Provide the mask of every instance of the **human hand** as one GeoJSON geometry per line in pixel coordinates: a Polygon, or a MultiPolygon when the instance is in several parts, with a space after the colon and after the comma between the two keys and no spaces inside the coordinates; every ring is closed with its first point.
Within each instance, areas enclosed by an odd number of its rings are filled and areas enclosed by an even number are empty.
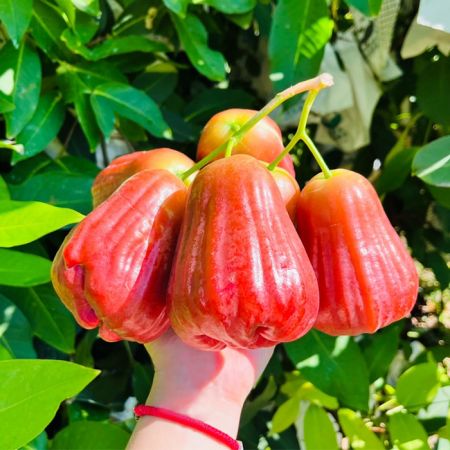
{"type": "MultiPolygon", "coordinates": [[[[155,367],[155,375],[151,391],[147,400],[148,405],[165,408],[202,421],[236,438],[242,407],[246,398],[267,364],[273,352],[273,348],[268,348],[253,350],[240,350],[228,348],[220,351],[201,351],[184,344],[170,329],[162,337],[146,346],[155,367]]],[[[224,447],[208,437],[176,424],[152,417],[141,418],[128,448],[132,450],[147,448],[168,450],[173,448],[178,450],[195,448],[202,449],[220,449],[224,447]],[[152,443],[151,447],[147,446],[150,439],[152,443]]]]}

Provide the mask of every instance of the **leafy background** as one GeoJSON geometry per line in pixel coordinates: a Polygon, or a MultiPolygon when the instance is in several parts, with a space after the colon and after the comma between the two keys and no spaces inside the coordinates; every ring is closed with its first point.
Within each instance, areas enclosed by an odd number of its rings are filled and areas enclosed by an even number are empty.
{"type": "MultiPolygon", "coordinates": [[[[141,346],[125,342],[110,344],[98,339],[95,331],[81,330],[57,298],[49,282],[49,263],[70,227],[91,210],[90,188],[97,171],[119,153],[168,146],[193,156],[200,130],[213,113],[231,107],[260,108],[271,93],[318,72],[326,44],[352,25],[352,6],[368,16],[377,16],[383,0],[197,0],[4,0],[0,1],[0,377],[0,448],[38,449],[123,449],[135,422],[131,413],[135,400],[144,401],[152,379],[152,366],[141,346]],[[268,66],[272,73],[282,73],[284,78],[270,81],[268,66]]],[[[297,342],[280,346],[244,408],[239,436],[247,449],[440,449],[450,449],[449,407],[450,303],[449,275],[450,173],[449,159],[450,93],[450,59],[433,48],[412,59],[401,60],[399,50],[419,4],[404,1],[394,32],[393,53],[404,74],[397,80],[382,84],[383,93],[372,118],[371,144],[351,154],[331,146],[322,148],[331,167],[346,166],[372,179],[391,220],[408,243],[420,274],[421,288],[412,316],[373,335],[333,338],[314,330],[297,342]]],[[[318,169],[300,144],[293,152],[299,181],[303,185],[318,169]]],[[[285,139],[294,131],[285,126],[285,139]]]]}

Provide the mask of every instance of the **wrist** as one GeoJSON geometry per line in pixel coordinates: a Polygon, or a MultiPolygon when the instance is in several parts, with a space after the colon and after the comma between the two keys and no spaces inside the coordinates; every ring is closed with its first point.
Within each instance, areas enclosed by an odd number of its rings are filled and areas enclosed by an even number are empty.
{"type": "Polygon", "coordinates": [[[206,383],[194,386],[190,383],[181,383],[168,379],[161,374],[157,373],[146,403],[147,405],[169,409],[170,410],[204,422],[220,430],[234,438],[237,436],[240,416],[243,404],[249,391],[243,392],[237,396],[235,392],[231,392],[230,387],[223,384],[221,380],[212,380],[206,383]]]}

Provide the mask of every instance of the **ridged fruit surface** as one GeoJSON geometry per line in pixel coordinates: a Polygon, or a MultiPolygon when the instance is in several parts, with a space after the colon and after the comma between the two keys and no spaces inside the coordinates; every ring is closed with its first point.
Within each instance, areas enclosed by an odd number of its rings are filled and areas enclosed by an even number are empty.
{"type": "Polygon", "coordinates": [[[320,309],[315,328],[332,335],[356,335],[362,333],[371,333],[406,316],[412,309],[417,296],[418,286],[418,277],[414,263],[405,246],[387,218],[376,192],[368,180],[359,174],[348,170],[332,170],[332,177],[326,180],[322,174],[316,176],[305,186],[300,196],[298,215],[299,232],[317,276],[320,292],[320,309]]]}
{"type": "MultiPolygon", "coordinates": [[[[91,190],[93,199],[93,206],[96,207],[109,197],[125,180],[142,170],[159,169],[167,170],[175,175],[179,175],[192,167],[194,163],[189,157],[178,151],[168,148],[159,148],[154,150],[144,151],[138,151],[118,157],[99,173],[95,179],[91,190]]],[[[189,177],[188,181],[194,178],[189,177]]]]}
{"type": "MultiPolygon", "coordinates": [[[[252,128],[245,135],[232,150],[232,154],[247,154],[266,162],[271,163],[284,149],[281,131],[277,124],[269,117],[265,117],[252,128]]],[[[207,123],[202,132],[198,143],[197,152],[197,160],[200,160],[222,144],[236,131],[241,127],[252,117],[257,113],[257,111],[248,109],[229,109],[216,114],[207,123]]],[[[291,156],[287,155],[280,163],[279,166],[285,169],[295,178],[295,172],[291,156]]],[[[225,154],[223,154],[214,159],[221,159],[225,154]]]]}
{"type": "Polygon", "coordinates": [[[286,210],[279,191],[271,174],[259,161],[249,155],[235,155],[214,162],[202,169],[191,186],[171,276],[168,299],[171,323],[177,334],[188,344],[204,349],[217,350],[226,345],[237,348],[252,348],[272,346],[278,343],[297,339],[309,330],[315,321],[318,308],[318,288],[314,273],[303,246],[286,210]]]}
{"type": "Polygon", "coordinates": [[[296,224],[297,209],[297,205],[299,200],[300,192],[300,188],[296,180],[289,172],[284,169],[280,167],[275,167],[271,172],[279,190],[287,211],[292,221],[296,224]]]}
{"type": "Polygon", "coordinates": [[[56,292],[81,326],[88,328],[100,327],[100,336],[109,341],[127,339],[143,343],[151,341],[163,333],[169,325],[166,307],[167,286],[173,257],[186,200],[187,188],[176,176],[164,170],[145,170],[136,174],[123,183],[110,197],[84,219],[68,236],[56,255],[52,268],[52,281],[56,292]]]}

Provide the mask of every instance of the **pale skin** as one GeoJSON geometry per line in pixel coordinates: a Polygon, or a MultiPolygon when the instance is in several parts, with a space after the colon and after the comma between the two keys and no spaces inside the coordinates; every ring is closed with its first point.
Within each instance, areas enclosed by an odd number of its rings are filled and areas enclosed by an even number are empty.
{"type": "MultiPolygon", "coordinates": [[[[145,346],[155,366],[155,377],[146,404],[151,406],[162,407],[200,420],[219,429],[235,439],[237,435],[240,415],[245,400],[267,364],[273,352],[273,348],[250,350],[238,350],[229,348],[215,352],[198,350],[186,345],[170,330],[156,341],[145,346]]],[[[153,417],[141,417],[128,444],[127,450],[193,450],[224,450],[228,447],[197,431],[169,421],[153,417]]]]}

